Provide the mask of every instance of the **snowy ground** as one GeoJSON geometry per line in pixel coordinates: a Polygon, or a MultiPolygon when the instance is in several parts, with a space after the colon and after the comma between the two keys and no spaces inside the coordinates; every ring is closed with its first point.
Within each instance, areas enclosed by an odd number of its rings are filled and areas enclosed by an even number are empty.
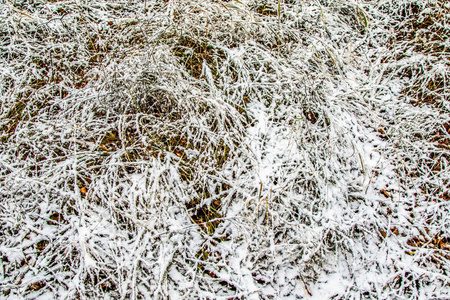
{"type": "Polygon", "coordinates": [[[450,5],[443,0],[390,0],[356,1],[325,0],[241,1],[201,0],[93,1],[57,1],[7,0],[0,3],[0,298],[16,299],[443,299],[450,296],[450,198],[449,189],[450,129],[450,88],[450,5]]]}

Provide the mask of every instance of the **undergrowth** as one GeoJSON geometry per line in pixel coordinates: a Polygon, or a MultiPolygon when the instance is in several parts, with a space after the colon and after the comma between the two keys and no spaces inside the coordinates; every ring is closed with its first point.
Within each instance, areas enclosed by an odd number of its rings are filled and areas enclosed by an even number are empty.
{"type": "Polygon", "coordinates": [[[450,6],[444,1],[294,1],[114,1],[3,1],[0,11],[0,288],[0,297],[83,299],[90,298],[301,299],[441,299],[449,296],[449,147],[450,121],[448,116],[449,28],[450,6]]]}

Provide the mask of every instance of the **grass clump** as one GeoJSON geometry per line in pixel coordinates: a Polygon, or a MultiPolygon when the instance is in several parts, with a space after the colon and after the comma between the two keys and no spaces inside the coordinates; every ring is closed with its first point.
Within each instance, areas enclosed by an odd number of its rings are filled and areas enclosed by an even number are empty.
{"type": "Polygon", "coordinates": [[[333,1],[149,1],[79,2],[56,1],[45,3],[8,2],[1,10],[0,50],[0,199],[0,290],[5,297],[52,298],[143,298],[147,299],[210,298],[253,299],[289,298],[352,299],[442,298],[448,294],[448,205],[449,201],[447,80],[447,4],[441,1],[376,1],[356,3],[333,1]]]}

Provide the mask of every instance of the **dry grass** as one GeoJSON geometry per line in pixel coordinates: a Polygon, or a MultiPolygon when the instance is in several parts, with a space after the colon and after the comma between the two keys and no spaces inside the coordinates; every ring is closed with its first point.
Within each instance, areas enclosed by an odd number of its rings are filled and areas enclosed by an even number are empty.
{"type": "Polygon", "coordinates": [[[5,297],[80,299],[85,298],[198,298],[257,299],[314,297],[324,299],[429,299],[449,296],[449,182],[448,25],[449,6],[442,1],[377,1],[356,3],[339,1],[286,1],[274,2],[258,1],[137,1],[91,2],[52,1],[30,4],[9,1],[0,10],[0,140],[0,290],[5,297]]]}

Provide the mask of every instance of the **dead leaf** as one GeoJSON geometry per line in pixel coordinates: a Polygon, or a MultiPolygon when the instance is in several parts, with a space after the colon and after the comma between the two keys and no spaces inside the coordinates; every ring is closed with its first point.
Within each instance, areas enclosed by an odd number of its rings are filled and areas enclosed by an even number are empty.
{"type": "Polygon", "coordinates": [[[382,194],[387,198],[390,198],[390,194],[385,190],[383,189],[379,192],[382,194]]]}

